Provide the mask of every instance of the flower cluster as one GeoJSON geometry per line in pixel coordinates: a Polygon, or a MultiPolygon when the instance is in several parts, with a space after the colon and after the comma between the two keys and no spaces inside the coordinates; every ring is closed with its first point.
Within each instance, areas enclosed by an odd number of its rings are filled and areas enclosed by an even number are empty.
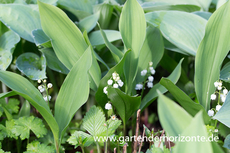
{"type": "MultiPolygon", "coordinates": [[[[107,81],[107,84],[113,87],[114,88],[118,88],[123,86],[124,84],[122,80],[121,81],[119,74],[117,72],[113,72],[115,73],[112,73],[112,77],[107,81]]],[[[107,90],[108,86],[106,86],[107,87],[104,87],[103,91],[106,95],[108,93],[107,90]]]]}
{"type": "Polygon", "coordinates": [[[218,104],[217,104],[215,109],[212,109],[208,111],[208,115],[210,116],[214,116],[215,112],[215,111],[219,111],[222,106],[220,104],[220,100],[224,103],[226,99],[227,93],[228,95],[228,91],[223,85],[222,87],[222,82],[220,81],[216,81],[214,84],[214,85],[217,89],[217,91],[211,95],[211,100],[216,100],[217,98],[217,94],[219,95],[218,102],[218,104]]]}
{"type": "Polygon", "coordinates": [[[39,85],[41,82],[42,84],[38,86],[38,88],[41,93],[46,92],[46,95],[45,93],[43,97],[45,101],[50,101],[51,100],[51,96],[49,95],[48,94],[48,90],[50,87],[51,89],[53,85],[51,84],[53,83],[50,83],[46,84],[46,82],[48,81],[44,80],[39,79],[38,81],[39,85]]]}
{"type": "MultiPolygon", "coordinates": [[[[154,64],[151,62],[149,62],[149,64],[148,68],[141,71],[141,76],[145,76],[147,78],[145,79],[149,79],[145,82],[144,83],[144,84],[147,83],[147,87],[150,88],[154,87],[153,86],[154,77],[151,75],[154,75],[156,71],[155,70],[152,66],[154,64]]],[[[142,83],[138,83],[137,85],[136,83],[135,90],[139,90],[143,89],[143,85],[142,83]]]]}

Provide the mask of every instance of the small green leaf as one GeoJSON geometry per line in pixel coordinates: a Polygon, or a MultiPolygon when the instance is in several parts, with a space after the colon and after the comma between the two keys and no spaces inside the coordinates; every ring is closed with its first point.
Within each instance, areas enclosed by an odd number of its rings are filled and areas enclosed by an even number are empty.
{"type": "Polygon", "coordinates": [[[23,101],[25,102],[23,103],[19,112],[18,117],[23,117],[24,116],[29,117],[30,116],[30,112],[31,106],[30,108],[30,103],[26,100],[27,101],[23,101]]]}
{"type": "Polygon", "coordinates": [[[12,60],[12,55],[16,44],[20,41],[20,37],[15,33],[12,31],[7,31],[9,32],[5,32],[0,38],[0,70],[6,70],[10,64],[12,60]]]}
{"type": "Polygon", "coordinates": [[[18,99],[10,98],[7,104],[5,101],[6,100],[0,101],[0,103],[2,106],[3,107],[11,114],[14,113],[18,113],[19,109],[19,106],[17,106],[21,103],[20,102],[18,99]]]}
{"type": "Polygon", "coordinates": [[[67,141],[68,143],[75,146],[75,148],[76,148],[81,145],[84,145],[82,146],[86,147],[92,144],[93,142],[92,136],[91,136],[88,134],[84,132],[80,131],[76,131],[72,134],[71,135],[67,141]]]}
{"type": "Polygon", "coordinates": [[[227,17],[230,15],[230,1],[229,1],[226,3],[216,11],[213,14],[208,21],[205,31],[205,35],[202,41],[199,46],[196,57],[195,62],[195,89],[199,103],[204,107],[206,111],[210,109],[210,98],[211,94],[213,94],[216,89],[213,83],[218,80],[220,72],[220,68],[223,61],[230,49],[230,45],[227,40],[230,38],[230,31],[229,27],[230,23],[230,18],[227,17]]]}
{"type": "Polygon", "coordinates": [[[6,136],[7,138],[8,134],[6,128],[7,127],[4,127],[1,123],[0,125],[0,140],[3,140],[6,136]]]}
{"type": "Polygon", "coordinates": [[[226,63],[222,69],[221,68],[220,75],[220,80],[222,80],[226,82],[230,83],[230,62],[226,63]]]}
{"type": "Polygon", "coordinates": [[[41,59],[37,54],[31,53],[22,53],[17,59],[16,64],[17,68],[29,78],[33,80],[45,79],[46,77],[46,60],[44,55],[41,56],[41,59]]]}
{"type": "Polygon", "coordinates": [[[163,95],[159,92],[158,103],[158,113],[160,122],[162,126],[170,136],[177,136],[183,132],[185,130],[192,120],[192,116],[189,114],[181,107],[173,101],[165,96],[163,95]]]}
{"type": "Polygon", "coordinates": [[[51,69],[58,72],[65,74],[68,74],[69,72],[69,71],[61,62],[57,57],[52,48],[42,48],[44,49],[40,49],[40,50],[45,56],[47,62],[47,66],[51,69]]]}
{"type": "Polygon", "coordinates": [[[11,120],[6,121],[5,125],[6,124],[5,128],[6,127],[7,136],[11,138],[18,139],[18,138],[12,131],[14,127],[15,124],[13,119],[11,120]]]}
{"type": "Polygon", "coordinates": [[[174,84],[168,79],[164,78],[162,78],[160,82],[160,84],[164,86],[174,97],[177,101],[190,115],[194,116],[200,111],[204,112],[203,113],[203,116],[206,123],[207,124],[209,123],[210,119],[210,118],[207,113],[201,105],[196,103],[190,99],[191,98],[187,95],[174,84]]]}
{"type": "Polygon", "coordinates": [[[27,145],[27,151],[23,153],[53,153],[55,152],[55,148],[51,146],[48,146],[44,144],[41,144],[41,143],[37,141],[34,141],[30,143],[27,145]]]}
{"type": "Polygon", "coordinates": [[[36,29],[32,31],[32,36],[33,34],[34,41],[37,46],[41,45],[48,48],[48,47],[52,47],[51,43],[50,42],[50,38],[46,35],[42,29],[36,29]],[[49,44],[51,45],[46,45],[49,44]]]}
{"type": "Polygon", "coordinates": [[[229,93],[226,97],[226,99],[220,110],[214,115],[216,116],[213,116],[213,119],[216,119],[225,125],[230,128],[230,121],[228,117],[230,114],[229,110],[230,108],[230,95],[229,93]]]}
{"type": "MultiPolygon", "coordinates": [[[[105,42],[101,33],[99,29],[98,31],[93,31],[93,32],[89,34],[89,39],[92,45],[92,46],[96,46],[105,44],[105,42]]],[[[119,31],[113,30],[103,30],[109,42],[113,42],[114,41],[119,40],[121,39],[121,35],[119,31]]]]}
{"type": "MultiPolygon", "coordinates": [[[[158,96],[157,91],[158,89],[161,93],[165,93],[167,90],[166,88],[161,85],[159,84],[161,83],[158,83],[154,85],[150,90],[147,95],[143,98],[141,102],[140,109],[142,110],[152,103],[157,97],[158,96]]],[[[174,70],[170,75],[169,77],[166,77],[170,80],[174,83],[175,83],[179,80],[181,73],[181,64],[183,60],[182,58],[179,63],[174,70]]]]}
{"type": "Polygon", "coordinates": [[[113,88],[109,86],[107,90],[108,92],[108,97],[110,100],[112,104],[116,109],[117,112],[123,121],[125,125],[126,124],[128,120],[133,114],[133,113],[137,111],[140,105],[141,101],[141,97],[134,96],[130,96],[118,89],[113,88]]]}
{"type": "Polygon", "coordinates": [[[106,126],[103,124],[107,123],[105,121],[105,117],[102,111],[94,105],[90,109],[86,114],[83,119],[82,127],[86,130],[93,136],[100,136],[101,133],[106,130],[106,126]]]}
{"type": "Polygon", "coordinates": [[[15,32],[21,37],[31,42],[35,42],[34,41],[32,34],[32,31],[36,29],[41,29],[41,25],[38,11],[37,6],[33,5],[12,4],[8,4],[6,5],[0,4],[0,20],[9,28],[13,31],[15,32]]]}
{"type": "Polygon", "coordinates": [[[43,137],[47,132],[47,129],[46,129],[44,124],[43,124],[41,119],[37,118],[33,117],[35,116],[32,116],[28,117],[21,117],[13,122],[15,123],[13,130],[12,128],[12,132],[17,136],[21,136],[19,137],[23,140],[30,137],[30,130],[35,134],[37,138],[43,137]]]}

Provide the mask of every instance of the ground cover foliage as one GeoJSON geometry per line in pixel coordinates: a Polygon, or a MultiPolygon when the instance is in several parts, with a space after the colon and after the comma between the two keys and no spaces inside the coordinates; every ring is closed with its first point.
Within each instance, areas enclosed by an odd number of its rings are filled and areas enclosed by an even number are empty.
{"type": "Polygon", "coordinates": [[[0,102],[0,152],[24,153],[98,152],[169,153],[204,153],[228,153],[230,149],[230,93],[230,66],[229,61],[230,39],[230,2],[226,0],[178,0],[172,1],[164,0],[6,0],[0,0],[0,81],[1,85],[0,102]]]}

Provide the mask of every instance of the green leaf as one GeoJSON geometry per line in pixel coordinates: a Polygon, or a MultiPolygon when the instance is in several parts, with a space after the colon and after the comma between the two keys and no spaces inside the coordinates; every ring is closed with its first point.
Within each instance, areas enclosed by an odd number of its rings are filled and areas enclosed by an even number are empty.
{"type": "Polygon", "coordinates": [[[18,117],[24,117],[22,116],[29,117],[30,116],[30,112],[31,106],[30,108],[30,103],[26,100],[22,105],[18,115],[18,117]]]}
{"type": "Polygon", "coordinates": [[[142,3],[141,5],[145,12],[150,12],[164,10],[176,10],[180,11],[189,12],[199,11],[200,9],[200,7],[196,5],[182,4],[173,4],[165,2],[144,2],[146,3],[142,3]]]}
{"type": "Polygon", "coordinates": [[[18,139],[18,138],[12,131],[14,127],[15,123],[14,125],[14,120],[12,119],[5,122],[7,123],[5,123],[6,125],[5,124],[7,135],[7,136],[11,138],[18,139]]]}
{"type": "Polygon", "coordinates": [[[17,113],[18,113],[19,109],[19,106],[17,106],[21,103],[20,102],[18,99],[10,98],[7,104],[5,101],[6,100],[0,101],[0,103],[4,109],[6,109],[10,114],[17,113]]]}
{"type": "MultiPolygon", "coordinates": [[[[216,143],[218,142],[213,141],[211,142],[212,144],[213,153],[218,153],[216,152],[220,153],[224,153],[224,150],[223,152],[222,147],[221,147],[216,143]]],[[[226,139],[226,138],[225,137],[225,139],[226,139]]]]}
{"type": "Polygon", "coordinates": [[[39,13],[36,5],[32,5],[12,4],[8,4],[6,5],[0,4],[0,20],[9,28],[13,31],[15,32],[21,37],[31,42],[35,42],[34,41],[32,34],[32,31],[36,29],[41,29],[41,25],[39,15],[39,13]]]}
{"type": "Polygon", "coordinates": [[[64,83],[62,85],[55,103],[55,110],[54,115],[60,129],[60,138],[62,138],[64,134],[67,127],[72,119],[72,118],[78,109],[87,101],[89,94],[89,82],[88,71],[91,66],[92,62],[92,55],[90,47],[89,47],[82,56],[73,67],[65,79],[64,83]]]}
{"type": "MultiPolygon", "coordinates": [[[[158,96],[157,91],[158,90],[162,93],[168,92],[167,91],[167,89],[163,86],[159,84],[161,83],[158,83],[154,85],[150,90],[147,95],[143,98],[141,102],[140,109],[142,110],[152,103],[158,96]]],[[[171,74],[170,75],[169,77],[166,77],[170,80],[174,83],[175,83],[179,80],[181,73],[181,64],[183,60],[184,59],[182,59],[171,74]]]]}
{"type": "Polygon", "coordinates": [[[109,24],[111,24],[111,19],[113,12],[113,5],[112,5],[107,2],[103,2],[105,3],[99,4],[94,6],[94,12],[99,12],[100,14],[100,16],[99,21],[98,21],[101,27],[101,28],[106,29],[110,28],[109,27],[109,24]]]}
{"type": "Polygon", "coordinates": [[[107,47],[108,47],[115,61],[118,63],[123,56],[123,53],[111,43],[110,42],[107,37],[105,32],[103,32],[105,31],[101,29],[100,26],[99,26],[101,34],[107,47]]]}
{"type": "Polygon", "coordinates": [[[152,12],[145,15],[147,22],[153,25],[154,26],[159,26],[160,29],[163,36],[170,42],[176,46],[180,49],[184,50],[186,54],[192,55],[195,56],[199,45],[204,35],[205,31],[205,26],[207,22],[208,21],[194,14],[178,11],[158,11],[156,12],[152,12]],[[170,31],[167,29],[171,29],[170,31]]]}
{"type": "MultiPolygon", "coordinates": [[[[99,29],[98,31],[93,31],[93,32],[89,34],[89,39],[92,45],[92,46],[96,46],[105,44],[105,42],[101,33],[99,29]]],[[[109,42],[113,42],[114,41],[119,40],[121,39],[121,35],[119,31],[113,30],[102,30],[104,31],[107,38],[109,42]]]]}
{"type": "Polygon", "coordinates": [[[192,13],[197,15],[207,20],[211,17],[212,13],[208,12],[195,11],[197,12],[192,12],[192,13]]]}
{"type": "Polygon", "coordinates": [[[6,128],[7,127],[4,127],[1,123],[0,126],[0,140],[2,140],[8,136],[8,134],[6,128]]]}
{"type": "Polygon", "coordinates": [[[12,60],[12,55],[16,44],[20,41],[20,37],[15,33],[12,31],[7,31],[9,32],[5,32],[0,38],[0,70],[6,70],[10,64],[12,60]]]}
{"type": "MultiPolygon", "coordinates": [[[[186,128],[186,129],[183,130],[183,133],[181,130],[181,136],[185,136],[190,138],[190,140],[196,138],[197,141],[186,141],[182,142],[182,141],[177,142],[173,150],[175,152],[181,153],[184,152],[188,153],[201,152],[206,152],[213,153],[211,143],[208,141],[206,141],[208,137],[207,129],[206,128],[203,122],[202,112],[199,112],[192,120],[186,128]],[[201,141],[202,140],[201,137],[206,138],[206,140],[205,141],[201,141]],[[200,139],[200,141],[199,142],[198,140],[198,135],[200,139]]],[[[181,115],[182,117],[182,114],[181,115]]]]}
{"type": "Polygon", "coordinates": [[[96,0],[84,1],[86,0],[67,0],[69,1],[63,0],[58,0],[58,3],[64,8],[72,13],[77,16],[80,20],[92,14],[93,12],[93,5],[98,3],[98,1],[96,0]]]}
{"type": "Polygon", "coordinates": [[[51,146],[48,146],[44,144],[42,144],[38,141],[34,141],[30,143],[27,145],[27,151],[23,153],[53,153],[55,152],[55,148],[51,146]]]}
{"type": "Polygon", "coordinates": [[[3,4],[14,3],[15,0],[0,0],[0,3],[3,4]]]}
{"type": "Polygon", "coordinates": [[[123,68],[125,61],[125,60],[127,56],[130,51],[127,51],[124,55],[120,62],[108,71],[108,72],[101,80],[97,91],[95,95],[95,98],[96,100],[102,108],[104,111],[105,109],[105,105],[108,101],[108,97],[107,96],[103,91],[104,87],[108,86],[107,85],[107,81],[111,78],[112,74],[112,73],[117,72],[119,75],[122,81],[124,79],[123,68]]]}
{"type": "Polygon", "coordinates": [[[37,138],[42,137],[47,133],[47,129],[46,129],[44,124],[43,124],[41,119],[37,118],[33,117],[35,116],[32,116],[28,117],[21,117],[13,122],[15,123],[13,130],[12,128],[12,132],[17,136],[20,136],[21,140],[28,139],[30,136],[30,130],[35,134],[37,138]]]}
{"type": "Polygon", "coordinates": [[[4,109],[3,110],[1,103],[0,105],[0,117],[3,115],[4,109]]]}
{"type": "Polygon", "coordinates": [[[83,119],[82,127],[86,130],[93,136],[100,136],[101,133],[106,130],[106,126],[103,124],[107,123],[105,121],[105,117],[103,113],[99,107],[98,109],[95,105],[90,108],[90,109],[86,114],[83,119]]]}
{"type": "Polygon", "coordinates": [[[136,81],[137,83],[145,81],[143,76],[141,76],[141,71],[147,68],[149,64],[149,62],[153,62],[153,63],[152,67],[155,68],[163,56],[164,52],[164,45],[162,36],[159,29],[154,27],[149,26],[146,30],[146,37],[144,43],[140,52],[138,66],[138,71],[136,81]]]}
{"type": "Polygon", "coordinates": [[[183,132],[190,123],[192,120],[192,116],[189,114],[181,107],[173,101],[165,96],[163,95],[159,92],[158,103],[158,113],[160,122],[162,126],[170,136],[177,136],[183,132]]]}
{"type": "Polygon", "coordinates": [[[17,74],[11,72],[5,71],[0,71],[0,79],[2,82],[3,83],[14,91],[21,96],[28,100],[39,112],[44,118],[50,127],[54,135],[55,140],[57,141],[58,137],[59,129],[58,125],[53,116],[47,104],[44,100],[41,94],[28,80],[21,76],[17,74]]]}
{"type": "Polygon", "coordinates": [[[230,2],[227,2],[221,7],[216,11],[213,14],[208,21],[205,32],[205,35],[198,49],[195,61],[195,88],[198,100],[203,107],[204,107],[206,111],[209,110],[210,106],[210,96],[215,90],[214,82],[218,80],[219,77],[220,67],[223,61],[230,49],[230,45],[227,40],[230,38],[230,29],[228,28],[230,24],[230,19],[226,16],[230,15],[230,2]]]}
{"type": "Polygon", "coordinates": [[[31,53],[22,53],[17,59],[16,64],[17,68],[29,78],[33,80],[45,79],[46,77],[46,60],[43,54],[41,57],[41,59],[37,54],[31,53]]]}
{"type": "Polygon", "coordinates": [[[50,38],[46,35],[42,29],[36,29],[32,31],[32,33],[34,40],[35,44],[38,46],[42,45],[43,46],[48,48],[53,46],[50,44],[50,38]]]}
{"type": "Polygon", "coordinates": [[[228,117],[230,114],[229,110],[230,108],[230,95],[229,93],[226,97],[226,99],[220,110],[214,115],[216,116],[213,116],[213,119],[216,119],[225,125],[230,128],[230,121],[228,117]]]}
{"type": "Polygon", "coordinates": [[[230,62],[226,63],[222,69],[221,68],[220,75],[220,80],[222,80],[229,83],[230,81],[230,62]]]}
{"type": "MultiPolygon", "coordinates": [[[[60,61],[70,70],[83,54],[88,47],[81,32],[77,27],[68,17],[63,11],[56,7],[51,5],[40,2],[39,3],[39,8],[41,19],[42,28],[45,33],[51,40],[52,45],[54,49],[55,53],[60,61]]],[[[92,76],[96,70],[97,72],[98,70],[98,64],[94,62],[96,61],[93,59],[92,67],[90,69],[91,79],[92,77],[90,86],[94,91],[98,85],[100,80],[97,78],[101,78],[97,76],[92,76]]]]}
{"type": "Polygon", "coordinates": [[[84,132],[80,131],[76,131],[72,134],[71,135],[67,141],[68,143],[75,146],[75,148],[76,148],[81,145],[84,145],[82,146],[87,147],[93,143],[93,141],[92,136],[84,132]]]}
{"type": "Polygon", "coordinates": [[[108,129],[108,130],[103,132],[104,133],[100,134],[106,136],[108,134],[108,136],[112,136],[117,128],[121,125],[121,120],[120,120],[116,118],[115,120],[111,118],[108,120],[107,119],[108,129]],[[106,132],[108,131],[108,133],[106,132]]]}
{"type": "Polygon", "coordinates": [[[40,50],[44,55],[46,59],[47,63],[47,66],[51,69],[58,72],[65,74],[68,74],[69,72],[69,71],[61,62],[57,57],[52,48],[42,48],[44,49],[40,49],[40,50]]]}
{"type": "Polygon", "coordinates": [[[112,104],[116,109],[117,112],[123,121],[125,125],[130,117],[134,114],[133,113],[137,111],[140,105],[141,101],[141,97],[134,96],[130,96],[118,89],[113,88],[109,86],[107,90],[108,92],[108,97],[110,100],[112,104]]]}
{"type": "Polygon", "coordinates": [[[200,111],[204,112],[203,113],[204,120],[206,124],[208,124],[210,120],[210,118],[204,109],[201,105],[196,103],[192,100],[191,100],[189,96],[187,95],[173,83],[168,79],[164,78],[162,78],[160,82],[160,84],[164,86],[174,97],[177,101],[190,115],[194,116],[200,111]]]}
{"type": "Polygon", "coordinates": [[[82,32],[86,30],[87,32],[87,33],[91,31],[96,25],[99,18],[99,13],[96,13],[83,19],[78,23],[77,24],[80,29],[82,32]]]}
{"type": "MultiPolygon", "coordinates": [[[[38,0],[40,1],[48,4],[55,5],[56,5],[58,0],[38,0]]],[[[37,4],[37,0],[26,0],[26,3],[31,4],[37,4]]]]}
{"type": "Polygon", "coordinates": [[[229,136],[228,134],[226,138],[225,138],[223,147],[228,148],[226,149],[230,149],[230,133],[229,136]]]}
{"type": "Polygon", "coordinates": [[[146,33],[146,23],[143,9],[141,7],[137,1],[135,0],[127,0],[123,7],[119,22],[119,29],[121,33],[122,39],[124,43],[126,49],[131,49],[131,53],[127,56],[127,58],[125,62],[124,70],[126,79],[126,90],[128,94],[132,94],[131,93],[133,89],[133,84],[137,73],[138,59],[140,52],[142,46],[144,42],[146,33]]]}
{"type": "Polygon", "coordinates": [[[13,96],[17,95],[18,94],[14,91],[9,91],[11,92],[0,93],[0,99],[13,96]]]}

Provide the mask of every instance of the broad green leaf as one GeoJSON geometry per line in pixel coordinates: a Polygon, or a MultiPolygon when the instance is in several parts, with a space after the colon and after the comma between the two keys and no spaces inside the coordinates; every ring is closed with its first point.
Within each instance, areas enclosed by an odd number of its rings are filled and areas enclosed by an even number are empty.
{"type": "Polygon", "coordinates": [[[99,18],[99,13],[96,13],[83,19],[78,23],[77,24],[80,29],[82,32],[86,30],[87,32],[87,33],[91,31],[96,25],[99,18]]]}
{"type": "Polygon", "coordinates": [[[110,100],[112,104],[116,109],[117,112],[121,118],[124,124],[125,125],[130,117],[134,114],[133,113],[137,111],[140,105],[141,101],[141,97],[134,96],[130,96],[123,92],[119,89],[111,88],[113,87],[108,87],[107,92],[108,90],[108,97],[110,100]]]}
{"type": "Polygon", "coordinates": [[[22,116],[29,117],[30,115],[30,109],[31,111],[30,103],[26,100],[27,101],[23,101],[25,102],[23,103],[19,112],[18,117],[24,117],[22,116]]]}
{"type": "Polygon", "coordinates": [[[225,125],[230,128],[230,122],[229,118],[230,112],[229,113],[230,105],[230,95],[229,92],[224,103],[221,108],[215,115],[213,118],[214,119],[216,119],[225,125]]]}
{"type": "Polygon", "coordinates": [[[70,71],[65,79],[64,83],[62,85],[55,103],[55,110],[54,115],[60,129],[60,138],[62,138],[65,132],[65,131],[77,110],[87,101],[89,94],[89,81],[88,72],[91,66],[92,62],[92,55],[90,47],[89,47],[82,56],[76,63],[70,71]]]}
{"type": "Polygon", "coordinates": [[[13,3],[15,0],[0,0],[0,3],[3,4],[13,3]]]}
{"type": "Polygon", "coordinates": [[[190,123],[192,120],[192,116],[186,112],[183,108],[170,99],[163,95],[159,92],[158,101],[158,113],[160,122],[162,126],[170,136],[177,136],[183,132],[190,123]]]}
{"type": "Polygon", "coordinates": [[[173,83],[168,79],[164,78],[162,78],[160,82],[160,84],[164,86],[174,97],[177,101],[191,116],[195,116],[199,111],[202,111],[204,119],[207,125],[208,124],[210,120],[210,118],[207,113],[201,105],[196,103],[192,100],[191,100],[189,96],[187,95],[173,83]]]}
{"type": "Polygon", "coordinates": [[[1,93],[0,94],[0,99],[8,97],[17,95],[18,94],[14,91],[9,91],[11,92],[1,93]]]}
{"type": "Polygon", "coordinates": [[[101,109],[96,107],[95,105],[90,108],[90,109],[86,114],[83,119],[82,127],[86,130],[93,136],[100,136],[101,133],[106,130],[106,126],[103,124],[107,123],[105,121],[105,117],[101,109]]]}
{"type": "Polygon", "coordinates": [[[204,107],[206,111],[209,110],[210,106],[210,96],[215,90],[214,82],[218,80],[220,71],[220,67],[223,61],[230,49],[230,45],[227,40],[230,38],[230,31],[229,27],[230,23],[230,18],[226,17],[230,14],[230,3],[229,1],[226,3],[216,11],[213,14],[208,21],[205,31],[205,35],[198,49],[195,61],[195,88],[198,100],[200,104],[204,107]]]}
{"type": "Polygon", "coordinates": [[[105,3],[99,4],[94,6],[94,12],[99,12],[100,14],[99,21],[98,21],[101,27],[101,28],[106,29],[108,29],[110,22],[111,24],[111,19],[113,12],[113,6],[110,4],[106,2],[105,3]]]}
{"type": "Polygon", "coordinates": [[[81,145],[84,145],[82,146],[86,147],[92,144],[94,142],[90,140],[92,140],[92,136],[84,132],[80,131],[76,131],[72,134],[71,135],[67,141],[68,143],[75,146],[75,148],[76,148],[81,145]]]}
{"type": "Polygon", "coordinates": [[[221,68],[220,75],[220,80],[222,80],[229,83],[230,81],[230,62],[226,63],[222,69],[221,68]]]}
{"type": "MultiPolygon", "coordinates": [[[[224,153],[224,150],[223,152],[222,147],[220,147],[218,143],[214,141],[211,142],[212,144],[213,153],[224,153]]],[[[225,137],[225,139],[226,139],[226,138],[225,137]]],[[[223,145],[223,147],[224,147],[224,146],[223,145]]]]}
{"type": "MultiPolygon", "coordinates": [[[[155,2],[168,3],[172,5],[183,5],[181,4],[186,5],[184,4],[189,5],[195,5],[199,6],[205,10],[208,10],[210,4],[212,0],[201,0],[203,1],[197,0],[172,0],[174,1],[170,0],[151,0],[151,2],[155,2]]],[[[148,0],[140,0],[143,2],[148,2],[148,0]]]]}
{"type": "Polygon", "coordinates": [[[144,2],[146,3],[142,3],[141,5],[145,12],[150,12],[162,10],[176,10],[180,11],[189,12],[199,11],[200,9],[200,7],[196,5],[182,4],[173,4],[165,2],[144,2]]]}
{"type": "Polygon", "coordinates": [[[217,10],[219,8],[224,4],[229,0],[218,0],[216,7],[217,10]]]}
{"type": "MultiPolygon", "coordinates": [[[[39,8],[41,20],[42,28],[43,30],[50,39],[55,52],[59,60],[70,70],[73,66],[79,59],[88,47],[81,32],[77,27],[68,17],[63,11],[56,7],[51,5],[40,2],[39,3],[39,8]]],[[[89,71],[91,75],[90,80],[91,82],[90,87],[94,90],[96,91],[100,80],[100,75],[99,77],[93,75],[95,71],[98,71],[98,63],[96,63],[93,56],[93,60],[92,66],[89,71]]]]}
{"type": "Polygon", "coordinates": [[[9,28],[13,31],[15,32],[21,37],[31,42],[35,42],[34,41],[32,34],[32,31],[36,29],[41,29],[41,25],[39,15],[39,13],[36,5],[32,5],[12,4],[5,4],[7,5],[0,4],[0,20],[9,28]]]}
{"type": "Polygon", "coordinates": [[[12,55],[16,44],[20,41],[20,37],[15,33],[12,31],[7,31],[9,32],[5,32],[0,38],[0,70],[6,70],[10,64],[12,60],[12,55]]]}
{"type": "Polygon", "coordinates": [[[208,12],[205,12],[197,11],[192,13],[195,14],[207,20],[211,17],[212,13],[208,12]]]}
{"type": "Polygon", "coordinates": [[[42,45],[43,46],[49,48],[47,47],[52,47],[52,45],[50,43],[50,38],[46,35],[42,29],[36,29],[32,31],[32,33],[34,40],[35,44],[38,46],[42,45]]]}
{"type": "Polygon", "coordinates": [[[143,45],[140,52],[138,66],[138,71],[136,81],[138,83],[143,81],[145,77],[141,76],[141,71],[147,68],[149,64],[149,62],[153,62],[153,63],[152,67],[155,68],[163,56],[164,52],[164,45],[162,36],[160,32],[160,30],[155,27],[153,27],[149,26],[146,30],[146,37],[143,45]]]}
{"type": "MultiPolygon", "coordinates": [[[[182,141],[177,142],[173,150],[173,152],[178,153],[187,152],[185,153],[203,152],[213,153],[212,149],[211,142],[207,141],[208,135],[207,130],[203,122],[202,112],[199,112],[192,120],[192,122],[190,118],[190,124],[184,130],[180,132],[181,136],[183,136],[190,138],[190,140],[194,139],[192,140],[194,141],[186,141],[182,142],[182,141]],[[203,142],[201,138],[201,137],[206,138],[203,142]]],[[[182,114],[181,115],[182,117],[182,114]]]]}
{"type": "MultiPolygon", "coordinates": [[[[0,105],[0,117],[3,115],[4,109],[3,110],[1,103],[0,105]]],[[[0,101],[1,101],[1,100],[0,99],[0,101]]]]}
{"type": "Polygon", "coordinates": [[[164,41],[164,45],[165,49],[176,52],[186,55],[190,56],[189,55],[186,51],[182,50],[184,49],[179,48],[170,42],[165,38],[162,40],[164,41]]]}
{"type": "Polygon", "coordinates": [[[64,74],[68,74],[69,72],[69,71],[61,62],[57,57],[52,48],[42,48],[44,49],[40,49],[40,50],[44,55],[46,59],[47,65],[49,68],[53,70],[64,74]]]}
{"type": "Polygon", "coordinates": [[[59,4],[65,9],[69,11],[78,17],[79,20],[80,18],[80,20],[92,14],[93,12],[93,5],[98,3],[98,1],[96,0],[87,0],[89,1],[81,0],[58,0],[58,4],[59,4]]]}
{"type": "Polygon", "coordinates": [[[41,144],[38,140],[37,142],[36,140],[32,142],[27,145],[27,151],[23,153],[53,153],[55,152],[55,148],[51,146],[48,146],[44,144],[41,144]]]}
{"type": "MultiPolygon", "coordinates": [[[[57,5],[57,1],[59,0],[39,0],[39,1],[49,4],[53,5],[57,5]]],[[[37,4],[37,0],[26,0],[26,3],[29,4],[37,4]]]]}
{"type": "Polygon", "coordinates": [[[105,109],[105,105],[108,101],[109,100],[107,96],[103,91],[104,87],[108,86],[107,85],[107,81],[111,78],[112,74],[112,73],[117,72],[119,75],[122,81],[124,82],[123,68],[125,61],[126,58],[130,51],[127,51],[124,55],[124,56],[119,63],[109,70],[107,74],[101,79],[98,89],[95,95],[95,98],[96,100],[103,109],[104,111],[105,109]]]}
{"type": "Polygon", "coordinates": [[[119,22],[119,28],[125,48],[127,49],[131,49],[131,51],[126,60],[125,63],[124,69],[126,81],[126,92],[130,95],[133,89],[133,85],[137,72],[138,63],[138,59],[140,52],[142,46],[144,42],[146,33],[146,23],[143,9],[141,7],[137,1],[135,0],[127,0],[123,7],[119,22]]]}
{"type": "Polygon", "coordinates": [[[3,83],[14,91],[29,101],[39,112],[44,118],[50,127],[54,135],[55,140],[57,141],[58,137],[59,129],[58,125],[53,116],[47,104],[44,100],[41,94],[28,80],[21,76],[17,74],[11,72],[5,71],[0,71],[0,79],[2,82],[3,83]]]}
{"type": "MultiPolygon", "coordinates": [[[[99,29],[98,31],[93,31],[93,32],[89,34],[89,38],[92,45],[92,46],[96,46],[100,45],[105,44],[105,42],[101,33],[99,29]]],[[[107,38],[109,42],[113,42],[114,41],[119,40],[121,39],[121,35],[119,31],[111,30],[102,30],[104,31],[107,38]]]]}
{"type": "Polygon", "coordinates": [[[148,13],[144,16],[146,17],[146,21],[154,26],[159,26],[160,29],[162,34],[166,39],[177,47],[185,51],[186,51],[187,54],[195,56],[199,45],[204,35],[205,31],[205,26],[207,22],[208,21],[194,14],[185,12],[177,11],[157,11],[155,12],[148,13]],[[172,30],[167,30],[170,29],[172,30]]]}
{"type": "Polygon", "coordinates": [[[15,124],[13,130],[12,128],[12,132],[17,136],[20,136],[21,140],[28,139],[30,136],[30,130],[35,134],[37,138],[42,137],[47,133],[47,129],[46,129],[44,124],[43,124],[41,119],[37,118],[33,117],[35,116],[31,116],[29,117],[20,117],[19,119],[15,120],[14,121],[15,124]]]}
{"type": "Polygon", "coordinates": [[[104,40],[105,44],[109,49],[115,61],[118,63],[123,56],[123,53],[111,43],[110,42],[107,38],[106,34],[100,27],[101,34],[104,40]]]}
{"type": "MultiPolygon", "coordinates": [[[[141,102],[140,109],[142,110],[152,103],[158,96],[157,91],[158,90],[162,93],[168,92],[167,91],[167,89],[163,86],[159,84],[161,83],[158,83],[154,85],[150,90],[147,95],[143,98],[141,102]]],[[[173,82],[174,83],[175,83],[179,80],[181,73],[181,64],[183,60],[183,58],[178,65],[176,67],[172,73],[167,78],[173,82]]]]}
{"type": "Polygon", "coordinates": [[[46,78],[46,60],[44,55],[43,54],[40,58],[37,54],[31,53],[22,53],[17,59],[16,64],[17,68],[29,78],[33,80],[37,80],[46,78]]]}
{"type": "Polygon", "coordinates": [[[223,147],[228,148],[226,149],[230,149],[230,134],[225,138],[223,147]]]}

